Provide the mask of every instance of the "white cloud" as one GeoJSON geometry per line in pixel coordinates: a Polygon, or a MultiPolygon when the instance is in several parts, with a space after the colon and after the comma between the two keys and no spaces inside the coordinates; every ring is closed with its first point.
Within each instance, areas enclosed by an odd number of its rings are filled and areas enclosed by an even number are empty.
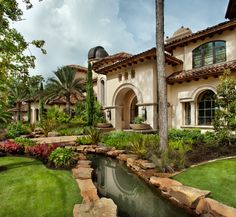
{"type": "Polygon", "coordinates": [[[119,1],[115,0],[105,0],[101,1],[93,0],[72,0],[68,1],[56,0],[47,0],[35,4],[33,9],[26,11],[24,17],[27,19],[16,24],[17,29],[25,36],[27,40],[38,39],[42,39],[46,41],[46,49],[48,53],[45,57],[38,51],[36,49],[32,49],[33,54],[37,55],[36,68],[32,73],[43,73],[44,77],[52,76],[51,72],[59,66],[70,64],[84,64],[87,59],[87,54],[90,48],[99,45],[103,46],[110,54],[119,51],[135,52],[138,46],[134,39],[133,35],[127,30],[125,22],[119,17],[119,1]]]}

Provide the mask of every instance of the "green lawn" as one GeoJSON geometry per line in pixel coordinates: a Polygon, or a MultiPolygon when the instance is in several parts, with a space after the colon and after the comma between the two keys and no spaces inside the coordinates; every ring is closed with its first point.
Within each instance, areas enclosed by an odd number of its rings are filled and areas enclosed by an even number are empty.
{"type": "Polygon", "coordinates": [[[75,181],[72,176],[70,171],[54,170],[48,169],[39,161],[33,159],[20,157],[0,157],[0,216],[5,217],[70,217],[74,215],[72,213],[74,204],[79,203],[82,201],[79,190],[75,181]]]}
{"type": "Polygon", "coordinates": [[[192,168],[187,169],[186,171],[175,176],[174,179],[179,181],[185,185],[212,191],[210,197],[223,203],[236,208],[236,158],[233,159],[221,160],[214,162],[209,163],[192,168]]]}

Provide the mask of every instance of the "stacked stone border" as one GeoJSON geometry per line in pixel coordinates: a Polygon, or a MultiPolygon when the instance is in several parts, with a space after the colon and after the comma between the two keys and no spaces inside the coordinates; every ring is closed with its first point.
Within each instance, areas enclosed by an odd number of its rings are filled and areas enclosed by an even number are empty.
{"type": "MultiPolygon", "coordinates": [[[[98,217],[103,215],[91,215],[95,212],[93,208],[96,201],[99,201],[96,188],[93,184],[91,178],[91,173],[93,169],[90,166],[92,162],[85,160],[85,154],[100,154],[123,161],[133,172],[147,183],[156,187],[160,191],[161,195],[169,200],[176,205],[185,209],[195,216],[212,217],[236,217],[236,209],[219,202],[208,197],[211,192],[206,190],[202,190],[187,186],[185,186],[181,183],[170,178],[174,174],[164,173],[158,173],[155,168],[155,165],[147,160],[140,159],[137,155],[128,153],[124,150],[118,150],[114,148],[103,147],[95,145],[81,145],[77,146],[65,146],[79,153],[81,159],[72,171],[81,190],[81,194],[84,199],[83,204],[75,205],[74,212],[74,216],[79,217],[94,216],[98,217]],[[77,213],[85,210],[85,211],[91,212],[90,215],[81,215],[77,213]],[[82,183],[89,182],[89,188],[82,183]],[[88,168],[86,169],[80,169],[82,168],[88,168]]],[[[116,216],[116,204],[112,215],[104,215],[106,216],[116,216]]],[[[101,198],[100,200],[105,200],[105,198],[101,198]]]]}
{"type": "Polygon", "coordinates": [[[87,160],[85,156],[86,155],[81,154],[80,153],[78,157],[79,159],[76,165],[72,170],[73,177],[75,178],[78,185],[80,189],[80,193],[83,199],[82,204],[76,204],[74,207],[73,212],[73,216],[76,217],[100,217],[104,216],[109,217],[116,217],[117,215],[117,207],[115,203],[114,203],[112,199],[104,198],[99,198],[98,193],[97,195],[97,190],[92,180],[92,173],[93,169],[91,167],[91,161],[87,160]]]}

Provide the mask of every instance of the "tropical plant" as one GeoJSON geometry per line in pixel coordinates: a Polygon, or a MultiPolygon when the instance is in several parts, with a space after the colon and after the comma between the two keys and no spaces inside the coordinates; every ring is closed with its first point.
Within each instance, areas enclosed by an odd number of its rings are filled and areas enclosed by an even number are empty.
{"type": "Polygon", "coordinates": [[[102,133],[101,132],[100,130],[94,127],[90,127],[88,130],[88,136],[90,139],[93,145],[94,144],[98,144],[100,142],[102,133]]]}
{"type": "Polygon", "coordinates": [[[59,147],[57,148],[53,151],[52,152],[50,155],[49,159],[55,166],[55,167],[59,168],[57,167],[63,167],[67,166],[66,167],[70,166],[73,162],[73,156],[74,154],[72,150],[71,149],[61,148],[59,147]]]}
{"type": "Polygon", "coordinates": [[[9,93],[11,104],[12,102],[15,106],[16,104],[17,114],[17,121],[21,121],[21,109],[23,101],[25,101],[28,93],[28,90],[26,84],[19,78],[17,78],[13,80],[9,86],[9,93]]]}
{"type": "Polygon", "coordinates": [[[92,71],[92,67],[90,61],[88,64],[88,68],[86,82],[86,115],[87,125],[89,126],[93,126],[94,124],[94,112],[95,108],[94,104],[95,100],[93,88],[92,71]]]}
{"type": "Polygon", "coordinates": [[[57,124],[56,120],[50,118],[46,116],[47,117],[43,117],[40,121],[39,125],[41,128],[45,136],[47,137],[49,132],[50,132],[56,128],[57,124]]]}
{"type": "Polygon", "coordinates": [[[84,97],[83,94],[85,90],[82,78],[76,78],[76,73],[74,69],[69,66],[65,66],[65,67],[58,68],[58,70],[54,72],[56,78],[49,78],[45,89],[45,95],[48,101],[49,100],[60,99],[64,99],[66,102],[66,110],[67,114],[71,116],[72,115],[71,110],[71,100],[73,96],[77,101],[80,97],[80,99],[84,97]]]}

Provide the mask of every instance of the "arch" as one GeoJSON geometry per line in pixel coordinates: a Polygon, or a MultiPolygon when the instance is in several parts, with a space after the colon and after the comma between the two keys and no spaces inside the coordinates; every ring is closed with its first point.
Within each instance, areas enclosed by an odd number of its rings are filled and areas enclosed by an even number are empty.
{"type": "Polygon", "coordinates": [[[100,97],[101,105],[104,106],[105,106],[106,102],[106,95],[105,97],[106,93],[105,95],[106,90],[105,92],[105,85],[106,87],[105,83],[105,79],[103,78],[101,78],[100,81],[100,97]]]}
{"type": "Polygon", "coordinates": [[[204,43],[192,50],[192,62],[193,68],[196,68],[212,64],[226,61],[226,41],[222,40],[213,40],[215,41],[211,41],[204,43]]]}
{"type": "Polygon", "coordinates": [[[203,85],[199,87],[194,90],[191,97],[196,103],[197,101],[197,100],[200,94],[205,91],[208,90],[210,90],[216,94],[217,94],[216,89],[214,86],[207,85],[203,85]]]}
{"type": "Polygon", "coordinates": [[[112,101],[112,105],[115,106],[116,106],[116,102],[118,97],[119,97],[119,95],[131,89],[131,91],[132,89],[137,97],[138,102],[139,104],[143,103],[143,98],[141,92],[138,88],[131,84],[123,84],[117,88],[113,96],[112,101]]]}
{"type": "Polygon", "coordinates": [[[205,90],[198,96],[197,101],[197,108],[198,114],[197,112],[198,118],[198,125],[212,125],[213,119],[214,121],[215,111],[215,93],[211,90],[205,90]]]}

